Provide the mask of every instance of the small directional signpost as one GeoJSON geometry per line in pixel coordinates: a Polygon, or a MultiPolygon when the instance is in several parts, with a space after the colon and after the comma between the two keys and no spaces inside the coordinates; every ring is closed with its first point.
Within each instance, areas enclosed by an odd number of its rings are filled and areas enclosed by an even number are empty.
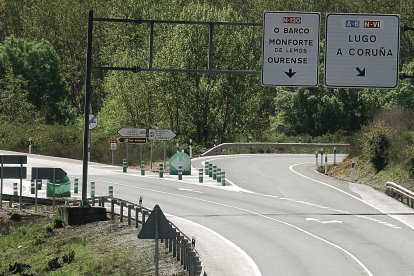
{"type": "Polygon", "coordinates": [[[136,128],[122,128],[118,130],[118,134],[123,137],[147,137],[147,131],[146,129],[136,128]]]}
{"type": "Polygon", "coordinates": [[[173,229],[166,218],[159,205],[155,205],[153,210],[147,220],[143,225],[141,230],[138,235],[139,239],[155,239],[155,255],[154,259],[155,265],[155,275],[158,276],[159,248],[159,239],[175,239],[176,237],[175,231],[173,229]]]}
{"type": "Polygon", "coordinates": [[[329,13],[326,18],[325,86],[330,87],[361,87],[384,88],[394,88],[398,86],[399,76],[399,56],[400,20],[398,15],[356,14],[341,14],[329,13]]]}
{"type": "Polygon", "coordinates": [[[264,12],[263,27],[263,46],[262,69],[262,85],[267,86],[318,86],[319,47],[319,37],[320,13],[301,13],[279,12],[264,12]]]}
{"type": "Polygon", "coordinates": [[[2,209],[3,185],[3,179],[20,179],[20,185],[19,204],[21,209],[22,199],[22,179],[25,179],[27,176],[27,168],[22,166],[27,163],[27,156],[23,155],[0,155],[0,209],[2,209]],[[21,165],[17,167],[4,166],[3,165],[21,165]]]}
{"type": "MultiPolygon", "coordinates": [[[[164,142],[164,166],[165,168],[166,158],[166,141],[168,141],[174,138],[176,135],[172,130],[158,129],[149,129],[148,134],[148,139],[152,141],[155,140],[159,140],[164,142]]],[[[151,144],[151,169],[152,167],[152,142],[151,144]]]]}

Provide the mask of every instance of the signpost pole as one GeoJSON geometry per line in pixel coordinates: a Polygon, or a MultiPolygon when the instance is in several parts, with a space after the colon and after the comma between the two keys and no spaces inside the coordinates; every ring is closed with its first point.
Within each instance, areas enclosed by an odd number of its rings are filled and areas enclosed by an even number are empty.
{"type": "Polygon", "coordinates": [[[88,155],[89,127],[89,115],[91,96],[91,84],[92,62],[92,44],[93,22],[93,12],[94,11],[90,10],[88,16],[87,39],[87,51],[86,66],[85,89],[84,117],[84,128],[83,151],[83,160],[82,183],[82,207],[88,206],[87,199],[87,186],[88,164],[88,155]]]}
{"type": "Polygon", "coordinates": [[[3,187],[3,156],[1,156],[1,173],[0,171],[1,177],[0,192],[0,209],[2,209],[2,203],[3,187]]]}
{"type": "Polygon", "coordinates": [[[22,187],[23,171],[23,165],[22,158],[20,158],[21,167],[20,170],[20,187],[19,202],[19,208],[21,211],[22,207],[22,187]]]}
{"type": "Polygon", "coordinates": [[[153,140],[151,140],[150,149],[150,168],[152,171],[152,165],[153,151],[153,140]]]}
{"type": "Polygon", "coordinates": [[[154,257],[155,265],[155,276],[158,276],[159,274],[159,243],[158,239],[159,233],[158,234],[159,222],[159,215],[158,208],[155,208],[154,213],[155,211],[155,225],[154,229],[155,233],[155,259],[154,257]]]}
{"type": "Polygon", "coordinates": [[[139,159],[140,162],[143,161],[143,147],[141,143],[140,146],[140,161],[139,159]]]}
{"type": "Polygon", "coordinates": [[[38,189],[38,168],[36,168],[36,175],[35,190],[35,211],[37,211],[37,205],[38,189]]]}
{"type": "Polygon", "coordinates": [[[129,160],[128,162],[129,156],[129,144],[127,141],[126,146],[126,154],[127,164],[129,164],[129,160]]]}
{"type": "Polygon", "coordinates": [[[112,154],[111,152],[111,158],[112,156],[111,161],[112,166],[114,163],[114,150],[111,150],[112,154]]]}
{"type": "Polygon", "coordinates": [[[164,146],[163,144],[164,154],[164,168],[166,168],[166,141],[163,141],[164,146]]]}
{"type": "Polygon", "coordinates": [[[55,210],[55,189],[56,173],[56,168],[53,168],[53,200],[52,207],[53,205],[53,210],[55,210]]]}

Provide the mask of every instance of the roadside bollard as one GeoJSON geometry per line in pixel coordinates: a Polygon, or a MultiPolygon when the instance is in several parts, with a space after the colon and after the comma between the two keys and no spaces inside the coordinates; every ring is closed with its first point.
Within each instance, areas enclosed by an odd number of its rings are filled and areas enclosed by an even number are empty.
{"type": "Polygon", "coordinates": [[[336,165],[336,158],[337,150],[335,146],[334,149],[334,157],[333,164],[336,165]]]}
{"type": "Polygon", "coordinates": [[[127,172],[128,164],[128,160],[124,158],[123,161],[123,172],[126,173],[127,172]]]}
{"type": "Polygon", "coordinates": [[[74,193],[77,194],[78,192],[78,178],[75,178],[74,181],[74,193]]]}
{"type": "Polygon", "coordinates": [[[31,180],[31,194],[35,194],[35,181],[33,180],[31,180]]]}
{"type": "Polygon", "coordinates": [[[326,154],[325,157],[325,175],[328,175],[328,164],[327,159],[328,161],[327,157],[328,158],[326,154]]]}
{"type": "Polygon", "coordinates": [[[221,170],[219,167],[216,172],[216,177],[217,183],[221,183],[221,170]]]}
{"type": "Polygon", "coordinates": [[[355,162],[356,161],[352,160],[351,167],[351,182],[354,182],[355,180],[355,162]]]}
{"type": "Polygon", "coordinates": [[[93,199],[95,196],[95,182],[91,182],[91,190],[90,194],[93,199]]]}
{"type": "Polygon", "coordinates": [[[201,169],[203,168],[199,169],[199,183],[203,183],[203,169],[201,169]]]}
{"type": "Polygon", "coordinates": [[[182,180],[182,166],[181,163],[178,167],[178,180],[182,180]]]}
{"type": "Polygon", "coordinates": [[[215,165],[213,165],[212,172],[212,176],[213,180],[216,180],[217,176],[217,166],[215,165]]]}
{"type": "Polygon", "coordinates": [[[108,189],[108,193],[109,197],[113,197],[113,186],[109,186],[108,189]]]}
{"type": "Polygon", "coordinates": [[[319,168],[317,167],[319,167],[318,162],[318,152],[315,153],[316,161],[316,170],[317,172],[319,168]]]}
{"type": "Polygon", "coordinates": [[[143,161],[141,161],[140,168],[142,177],[143,176],[145,175],[145,162],[143,161]]]}
{"type": "Polygon", "coordinates": [[[40,190],[42,189],[42,180],[40,179],[38,179],[37,185],[37,189],[40,190]]]}
{"type": "Polygon", "coordinates": [[[205,176],[206,174],[208,177],[209,173],[209,163],[207,160],[204,165],[205,176]]]}
{"type": "Polygon", "coordinates": [[[209,163],[209,167],[208,172],[209,177],[212,177],[213,175],[213,164],[209,163]]]}
{"type": "Polygon", "coordinates": [[[324,150],[322,147],[320,152],[321,154],[321,166],[323,166],[323,160],[324,150]]]}
{"type": "Polygon", "coordinates": [[[13,183],[13,194],[14,196],[18,196],[18,183],[13,183]]]}
{"type": "Polygon", "coordinates": [[[225,174],[225,173],[223,170],[221,173],[221,185],[224,186],[226,185],[225,174]]]}
{"type": "Polygon", "coordinates": [[[163,178],[164,170],[163,163],[159,163],[159,177],[162,178],[163,178]]]}

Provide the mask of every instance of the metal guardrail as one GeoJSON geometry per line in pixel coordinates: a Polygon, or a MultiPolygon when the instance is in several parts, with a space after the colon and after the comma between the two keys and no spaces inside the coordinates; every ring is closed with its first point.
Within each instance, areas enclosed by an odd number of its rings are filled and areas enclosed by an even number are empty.
{"type": "MultiPolygon", "coordinates": [[[[207,276],[207,274],[204,270],[199,254],[196,249],[192,246],[192,239],[187,236],[182,232],[175,225],[169,221],[169,222],[176,234],[176,239],[161,240],[161,244],[163,242],[168,253],[172,253],[174,258],[176,258],[187,272],[189,276],[207,276]]],[[[87,200],[90,205],[94,206],[98,203],[98,206],[106,208],[112,220],[116,219],[116,215],[119,219],[121,223],[125,220],[131,227],[134,220],[135,228],[140,228],[144,224],[151,213],[152,210],[142,206],[122,199],[105,196],[98,196],[100,197],[88,198],[87,200]]],[[[82,206],[82,200],[73,200],[69,198],[56,200],[56,205],[77,206],[82,206]]],[[[3,194],[2,197],[5,201],[9,201],[18,202],[18,196],[7,194],[3,194]]],[[[38,198],[36,203],[44,205],[52,205],[53,201],[52,199],[44,198],[38,198]]],[[[22,203],[35,203],[35,198],[32,197],[22,196],[22,203]]]]}
{"type": "Polygon", "coordinates": [[[255,142],[251,143],[223,143],[216,146],[210,149],[201,155],[201,157],[216,155],[221,154],[222,150],[226,149],[237,148],[271,148],[276,149],[299,148],[348,148],[351,144],[331,143],[272,143],[255,142]]]}
{"type": "Polygon", "coordinates": [[[386,185],[385,193],[390,196],[413,208],[414,208],[414,193],[411,191],[395,183],[391,182],[387,182],[386,185]]]}

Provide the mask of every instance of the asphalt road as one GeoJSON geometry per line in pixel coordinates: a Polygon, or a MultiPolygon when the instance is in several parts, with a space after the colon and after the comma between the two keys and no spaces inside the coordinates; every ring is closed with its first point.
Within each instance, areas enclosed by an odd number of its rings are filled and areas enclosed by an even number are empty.
{"type": "MultiPolygon", "coordinates": [[[[159,178],[154,175],[140,176],[138,171],[132,170],[125,174],[120,167],[107,166],[91,163],[89,167],[89,181],[95,181],[97,195],[107,195],[109,185],[114,186],[114,196],[135,202],[142,196],[144,206],[152,208],[157,203],[181,229],[196,237],[196,246],[201,253],[206,272],[210,275],[414,275],[413,255],[414,251],[413,211],[392,199],[371,189],[353,184],[332,179],[314,171],[314,155],[244,155],[211,157],[193,160],[193,167],[202,167],[202,162],[208,160],[225,170],[227,179],[236,186],[222,187],[210,180],[202,185],[197,183],[198,172],[193,171],[193,177],[186,177],[180,182],[173,177],[159,178]]],[[[70,178],[80,177],[82,167],[79,161],[68,160],[30,155],[28,166],[46,166],[61,167],[68,172],[70,178]]]]}

